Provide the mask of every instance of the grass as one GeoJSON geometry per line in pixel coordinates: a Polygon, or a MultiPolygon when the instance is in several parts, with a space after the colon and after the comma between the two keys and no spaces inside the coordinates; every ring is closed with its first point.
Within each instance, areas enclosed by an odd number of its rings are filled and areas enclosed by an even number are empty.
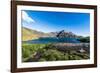
{"type": "Polygon", "coordinates": [[[65,52],[66,51],[61,51],[57,50],[57,47],[55,47],[51,44],[27,44],[23,43],[22,46],[22,58],[23,62],[32,62],[37,61],[35,62],[42,61],[52,61],[67,60],[76,60],[89,59],[89,54],[87,53],[82,53],[78,52],[75,50],[69,50],[65,52]]]}

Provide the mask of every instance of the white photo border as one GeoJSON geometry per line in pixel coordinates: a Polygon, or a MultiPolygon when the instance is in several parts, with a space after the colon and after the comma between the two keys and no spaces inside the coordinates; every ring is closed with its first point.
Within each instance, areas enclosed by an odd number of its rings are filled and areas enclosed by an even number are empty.
{"type": "Polygon", "coordinates": [[[17,8],[17,68],[27,68],[34,67],[32,68],[37,67],[43,67],[56,66],[60,66],[69,65],[67,66],[72,65],[77,65],[90,64],[94,64],[94,10],[92,9],[86,9],[72,8],[67,8],[53,7],[38,6],[28,6],[18,5],[17,8]],[[22,50],[21,43],[22,45],[21,38],[21,24],[22,26],[21,21],[21,11],[24,10],[30,10],[45,11],[49,11],[64,12],[75,12],[86,13],[90,13],[90,59],[86,60],[79,60],[65,61],[58,61],[44,62],[34,62],[26,63],[22,63],[22,50]]]}

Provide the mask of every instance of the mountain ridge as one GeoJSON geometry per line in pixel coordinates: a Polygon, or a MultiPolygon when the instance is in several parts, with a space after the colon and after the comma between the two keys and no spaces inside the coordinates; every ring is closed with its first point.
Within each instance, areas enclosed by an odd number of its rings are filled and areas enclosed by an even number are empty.
{"type": "MultiPolygon", "coordinates": [[[[58,32],[52,32],[46,33],[39,31],[31,29],[30,28],[22,27],[22,33],[23,37],[22,35],[22,41],[32,40],[33,39],[37,39],[41,37],[58,37],[56,36],[60,33],[58,32]]],[[[62,33],[58,36],[60,37],[64,37],[62,36],[66,37],[75,38],[80,37],[82,36],[78,36],[71,32],[67,32],[63,31],[64,32],[59,31],[62,33]]]]}

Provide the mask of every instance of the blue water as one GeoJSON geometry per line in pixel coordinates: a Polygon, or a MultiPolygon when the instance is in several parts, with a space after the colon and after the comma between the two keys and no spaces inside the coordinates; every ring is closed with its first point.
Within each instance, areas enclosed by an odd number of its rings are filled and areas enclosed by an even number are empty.
{"type": "Polygon", "coordinates": [[[25,41],[23,42],[27,43],[36,44],[40,44],[53,43],[79,43],[81,42],[74,38],[63,38],[51,37],[44,37],[46,38],[41,38],[33,40],[25,41]]]}

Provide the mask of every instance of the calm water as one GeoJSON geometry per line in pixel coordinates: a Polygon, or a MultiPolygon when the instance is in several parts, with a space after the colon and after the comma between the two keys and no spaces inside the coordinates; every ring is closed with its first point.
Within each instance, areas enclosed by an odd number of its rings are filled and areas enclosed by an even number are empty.
{"type": "Polygon", "coordinates": [[[44,37],[46,38],[41,38],[33,40],[25,41],[24,42],[24,43],[37,44],[41,44],[44,43],[42,44],[51,43],[79,43],[81,42],[74,38],[62,38],[50,37],[44,37]]]}

